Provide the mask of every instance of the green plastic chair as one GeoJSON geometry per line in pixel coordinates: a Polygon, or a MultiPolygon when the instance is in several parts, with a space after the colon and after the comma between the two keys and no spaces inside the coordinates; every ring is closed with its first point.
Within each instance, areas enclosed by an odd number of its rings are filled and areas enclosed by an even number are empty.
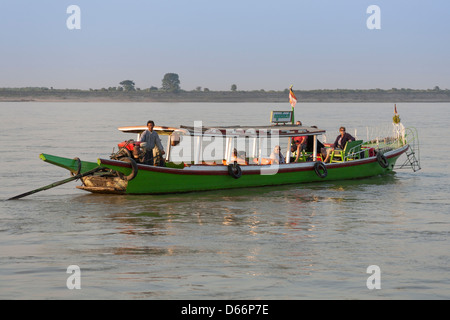
{"type": "Polygon", "coordinates": [[[345,147],[343,150],[339,149],[336,149],[331,153],[330,158],[330,162],[342,162],[350,160],[360,159],[361,157],[361,146],[363,142],[363,140],[354,140],[356,141],[351,141],[347,142],[345,147]]]}
{"type": "Polygon", "coordinates": [[[300,153],[299,157],[297,162],[306,162],[307,160],[307,154],[306,152],[302,150],[301,152],[300,150],[301,154],[300,153]]]}

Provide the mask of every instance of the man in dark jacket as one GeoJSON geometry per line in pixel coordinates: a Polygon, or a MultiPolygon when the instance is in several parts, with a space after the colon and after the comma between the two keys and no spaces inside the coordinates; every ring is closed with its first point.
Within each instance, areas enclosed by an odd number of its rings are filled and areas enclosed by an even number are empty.
{"type": "Polygon", "coordinates": [[[337,137],[334,143],[332,148],[329,148],[326,150],[327,154],[325,161],[324,160],[325,163],[329,161],[329,158],[331,154],[334,149],[338,148],[342,150],[344,149],[347,142],[350,141],[355,141],[354,137],[348,133],[346,133],[346,131],[345,127],[340,127],[340,133],[337,137]]]}
{"type": "Polygon", "coordinates": [[[334,143],[333,148],[338,148],[343,150],[344,149],[347,142],[350,141],[355,141],[355,138],[348,133],[346,133],[346,131],[345,127],[340,127],[340,133],[337,137],[334,143]]]}

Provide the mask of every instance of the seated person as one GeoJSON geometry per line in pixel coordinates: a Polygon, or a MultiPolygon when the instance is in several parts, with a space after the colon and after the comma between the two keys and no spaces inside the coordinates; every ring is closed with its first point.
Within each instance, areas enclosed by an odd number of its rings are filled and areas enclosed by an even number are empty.
{"type": "Polygon", "coordinates": [[[333,151],[338,148],[342,150],[344,149],[347,142],[350,141],[355,141],[355,138],[348,133],[346,133],[346,131],[345,127],[340,127],[340,133],[337,137],[332,147],[327,149],[326,150],[326,157],[324,162],[326,163],[330,161],[330,159],[329,158],[332,152],[333,151]]]}
{"type": "Polygon", "coordinates": [[[308,138],[307,140],[307,136],[301,136],[297,137],[294,137],[293,140],[296,146],[296,155],[295,162],[297,162],[300,155],[302,153],[306,151],[307,144],[308,138]]]}
{"type": "Polygon", "coordinates": [[[233,153],[231,157],[231,163],[234,163],[235,161],[239,164],[243,165],[247,165],[248,164],[245,158],[245,152],[238,152],[236,148],[234,148],[233,151],[233,153]]]}
{"type": "Polygon", "coordinates": [[[170,141],[171,146],[177,146],[180,142],[180,133],[176,132],[174,132],[170,137],[170,139],[171,143],[170,141]]]}
{"type": "Polygon", "coordinates": [[[272,160],[272,164],[282,164],[286,163],[285,159],[283,155],[280,151],[280,147],[278,144],[276,147],[275,145],[274,151],[271,153],[270,158],[272,160]]]}
{"type": "Polygon", "coordinates": [[[290,145],[292,146],[291,147],[290,152],[291,152],[290,157],[290,162],[294,162],[297,157],[297,147],[294,143],[290,145]]]}
{"type": "MultiPolygon", "coordinates": [[[[298,155],[300,154],[300,151],[306,151],[307,142],[308,142],[307,136],[296,136],[298,137],[293,137],[292,141],[294,142],[297,147],[297,155],[295,160],[297,163],[298,159],[298,155]]],[[[300,121],[296,121],[296,125],[301,126],[302,126],[302,122],[300,121]]]]}

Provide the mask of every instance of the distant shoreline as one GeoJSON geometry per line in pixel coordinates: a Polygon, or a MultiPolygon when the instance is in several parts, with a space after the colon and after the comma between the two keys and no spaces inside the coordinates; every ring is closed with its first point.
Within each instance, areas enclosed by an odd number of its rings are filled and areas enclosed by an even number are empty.
{"type": "MultiPolygon", "coordinates": [[[[156,91],[134,91],[128,92],[124,91],[57,89],[0,88],[0,102],[148,102],[231,102],[288,103],[288,92],[284,91],[183,91],[175,93],[156,91]]],[[[294,91],[299,102],[345,102],[349,103],[356,102],[384,102],[388,103],[413,102],[450,102],[450,90],[423,90],[399,89],[383,90],[379,89],[361,90],[338,89],[336,90],[312,90],[306,91],[298,90],[294,91]]]]}

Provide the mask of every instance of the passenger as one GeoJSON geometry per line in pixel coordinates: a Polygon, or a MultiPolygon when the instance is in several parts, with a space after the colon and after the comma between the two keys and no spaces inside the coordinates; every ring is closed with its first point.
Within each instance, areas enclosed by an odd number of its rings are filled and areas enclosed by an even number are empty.
{"type": "Polygon", "coordinates": [[[180,142],[180,134],[178,132],[174,132],[171,136],[171,146],[175,146],[179,144],[180,142]]]}
{"type": "Polygon", "coordinates": [[[233,154],[231,158],[231,163],[234,163],[235,161],[239,164],[243,165],[247,165],[248,164],[246,160],[245,152],[239,152],[239,154],[236,148],[233,149],[233,154]]]}
{"type": "Polygon", "coordinates": [[[282,164],[286,163],[285,159],[283,155],[280,151],[280,147],[278,144],[276,147],[275,145],[274,151],[271,153],[270,158],[272,160],[272,164],[282,164]]]}
{"type": "MultiPolygon", "coordinates": [[[[337,148],[342,150],[346,147],[345,146],[348,141],[355,141],[355,138],[348,133],[346,133],[346,131],[345,127],[340,127],[340,133],[337,137],[332,147],[327,149],[326,150],[326,154],[325,163],[329,162],[331,153],[337,148]]],[[[322,150],[322,154],[323,152],[325,150],[322,150]]]]}
{"type": "MultiPolygon", "coordinates": [[[[295,143],[296,149],[296,153],[295,162],[297,162],[300,155],[301,154],[306,150],[308,138],[307,140],[307,136],[296,136],[298,137],[293,137],[293,142],[295,143]]],[[[301,126],[302,124],[302,122],[301,121],[297,121],[296,124],[297,125],[301,126]]]]}
{"type": "Polygon", "coordinates": [[[302,136],[298,137],[295,137],[294,140],[296,147],[296,157],[295,162],[297,162],[300,155],[301,154],[306,151],[307,143],[307,136],[302,136]]]}
{"type": "Polygon", "coordinates": [[[158,134],[154,131],[153,130],[154,126],[154,122],[150,119],[147,123],[147,128],[141,136],[140,141],[141,143],[145,142],[145,152],[143,164],[153,165],[153,149],[155,145],[157,146],[159,150],[161,155],[165,155],[165,152],[158,134]]]}
{"type": "Polygon", "coordinates": [[[295,143],[293,143],[292,142],[290,151],[291,153],[290,158],[290,162],[294,162],[297,157],[297,147],[295,143]]]}

